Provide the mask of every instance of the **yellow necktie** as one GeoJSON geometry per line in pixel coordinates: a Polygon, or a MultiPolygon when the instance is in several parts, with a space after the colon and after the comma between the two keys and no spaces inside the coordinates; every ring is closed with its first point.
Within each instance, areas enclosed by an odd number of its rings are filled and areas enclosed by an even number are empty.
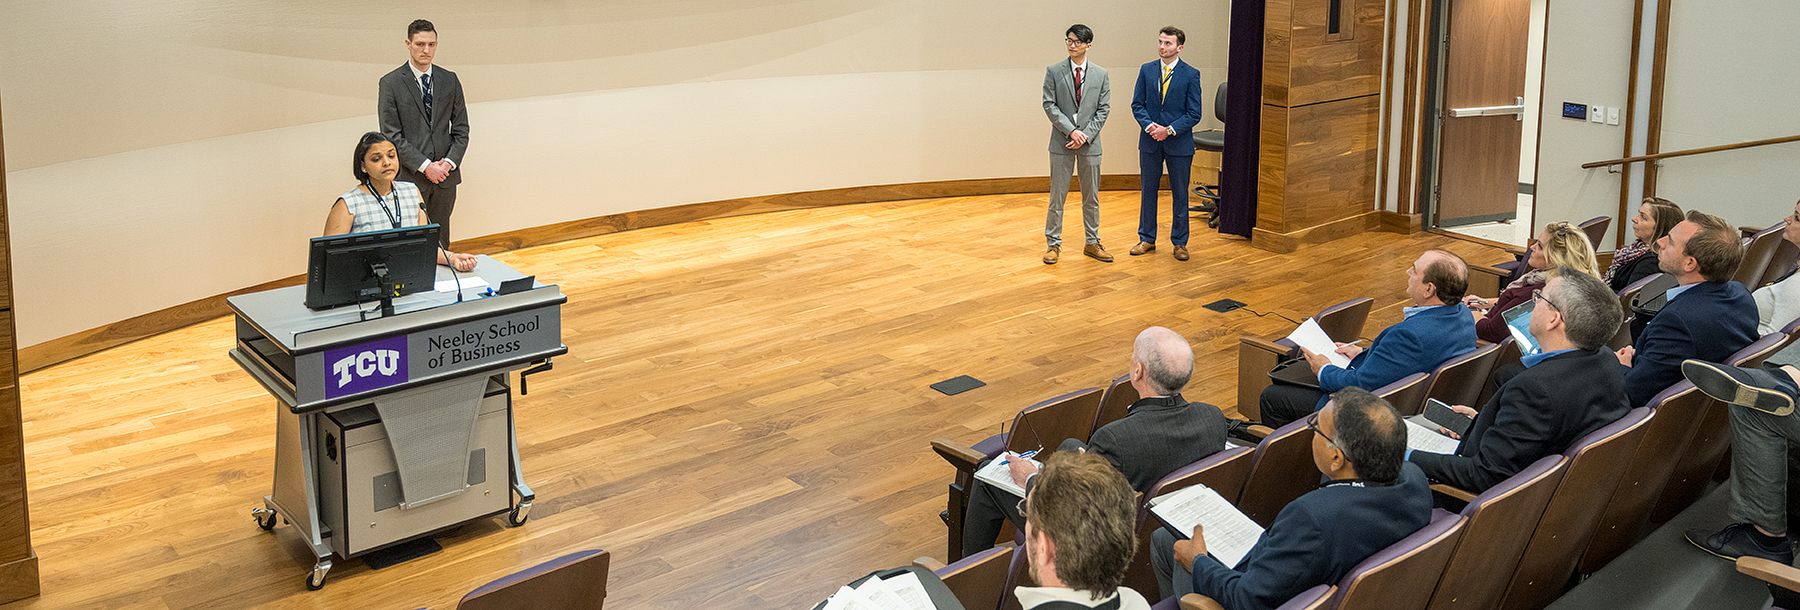
{"type": "Polygon", "coordinates": [[[1161,100],[1166,103],[1166,96],[1172,71],[1172,65],[1165,64],[1163,67],[1163,73],[1161,83],[1161,100]]]}

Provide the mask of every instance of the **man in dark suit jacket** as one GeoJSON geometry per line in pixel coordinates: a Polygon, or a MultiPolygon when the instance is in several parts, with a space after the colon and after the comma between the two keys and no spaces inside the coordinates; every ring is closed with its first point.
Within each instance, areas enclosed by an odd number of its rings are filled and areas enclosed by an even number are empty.
{"type": "Polygon", "coordinates": [[[1479,413],[1461,404],[1451,408],[1476,418],[1453,456],[1408,450],[1406,456],[1430,478],[1473,493],[1484,492],[1544,456],[1563,452],[1572,442],[1622,417],[1630,409],[1622,375],[1606,343],[1615,333],[1622,318],[1616,294],[1600,279],[1564,266],[1535,296],[1537,303],[1530,320],[1530,331],[1541,347],[1540,353],[1522,356],[1523,369],[1505,382],[1479,413]]]}
{"type": "Polygon", "coordinates": [[[1431,250],[1420,256],[1407,270],[1407,291],[1415,306],[1405,308],[1403,321],[1384,329],[1366,350],[1354,345],[1339,344],[1337,352],[1351,359],[1347,368],[1330,363],[1327,356],[1301,349],[1318,380],[1318,389],[1278,382],[1265,388],[1259,398],[1262,421],[1272,427],[1281,427],[1324,407],[1328,393],[1351,387],[1374,390],[1414,373],[1430,372],[1449,359],[1475,349],[1477,341],[1473,313],[1460,302],[1467,289],[1468,266],[1461,258],[1447,251],[1431,250]]]}
{"type": "Polygon", "coordinates": [[[1676,279],[1679,285],[1666,291],[1667,303],[1635,339],[1635,344],[1618,352],[1619,362],[1629,368],[1624,377],[1631,406],[1643,406],[1664,389],[1683,380],[1680,365],[1687,358],[1719,363],[1757,339],[1758,312],[1753,298],[1743,286],[1730,280],[1743,256],[1741,244],[1730,224],[1717,217],[1690,210],[1686,219],[1658,241],[1660,268],[1676,279]]]}
{"type": "MultiPolygon", "coordinates": [[[[1131,405],[1125,417],[1095,430],[1088,445],[1074,439],[1064,440],[1057,451],[1083,451],[1099,455],[1118,469],[1138,492],[1148,492],[1155,483],[1172,472],[1200,460],[1224,448],[1228,423],[1218,407],[1204,403],[1188,403],[1178,394],[1191,377],[1193,361],[1191,346],[1178,334],[1166,328],[1152,327],[1140,333],[1135,342],[1130,366],[1131,384],[1143,398],[1131,405]]],[[[970,491],[970,502],[964,522],[963,552],[966,556],[992,547],[1005,519],[1021,522],[1016,506],[1019,498],[977,480],[970,491]]],[[[1024,488],[1037,470],[1028,460],[1008,460],[1014,480],[1024,488]]]]}
{"type": "Polygon", "coordinates": [[[430,21],[419,19],[409,24],[406,43],[410,58],[408,63],[383,76],[379,81],[377,114],[381,132],[395,143],[400,163],[398,180],[411,181],[419,188],[428,218],[441,226],[441,245],[447,248],[450,240],[450,219],[456,201],[456,187],[461,181],[459,167],[468,143],[469,128],[463,91],[455,73],[431,63],[437,47],[437,35],[430,21]]]}
{"type": "Polygon", "coordinates": [[[1159,60],[1143,64],[1136,82],[1132,104],[1133,114],[1141,128],[1139,142],[1142,196],[1138,234],[1141,241],[1128,252],[1135,257],[1154,250],[1157,230],[1157,197],[1165,163],[1168,171],[1173,208],[1170,238],[1175,259],[1186,261],[1189,257],[1186,246],[1189,239],[1188,204],[1188,182],[1195,148],[1191,131],[1202,118],[1203,89],[1196,69],[1178,59],[1185,42],[1185,32],[1170,25],[1159,30],[1159,60]]]}
{"type": "Polygon", "coordinates": [[[1311,420],[1315,434],[1312,446],[1313,461],[1325,478],[1321,487],[1294,500],[1281,510],[1251,550],[1236,566],[1227,566],[1208,554],[1200,527],[1185,540],[1177,541],[1165,527],[1152,534],[1152,561],[1165,597],[1178,597],[1192,591],[1211,598],[1230,610],[1274,609],[1305,590],[1321,584],[1335,584],[1359,562],[1425,527],[1431,520],[1432,502],[1428,484],[1418,467],[1403,460],[1407,430],[1399,414],[1382,399],[1355,387],[1334,394],[1330,403],[1311,420]]]}

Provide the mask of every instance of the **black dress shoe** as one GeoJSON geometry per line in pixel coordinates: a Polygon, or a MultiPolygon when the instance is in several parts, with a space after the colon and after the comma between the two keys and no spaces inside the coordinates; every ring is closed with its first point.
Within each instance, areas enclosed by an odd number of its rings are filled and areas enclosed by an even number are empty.
{"type": "Polygon", "coordinates": [[[1762,411],[1777,416],[1786,416],[1794,411],[1796,388],[1792,380],[1784,371],[1736,367],[1690,359],[1681,363],[1683,375],[1708,396],[1726,403],[1762,411]]]}
{"type": "Polygon", "coordinates": [[[1789,566],[1793,560],[1792,544],[1784,536],[1775,546],[1767,546],[1757,540],[1762,535],[1755,530],[1753,525],[1746,523],[1731,524],[1715,533],[1704,530],[1688,530],[1685,537],[1698,547],[1716,556],[1734,561],[1740,557],[1747,556],[1763,558],[1789,566]]]}

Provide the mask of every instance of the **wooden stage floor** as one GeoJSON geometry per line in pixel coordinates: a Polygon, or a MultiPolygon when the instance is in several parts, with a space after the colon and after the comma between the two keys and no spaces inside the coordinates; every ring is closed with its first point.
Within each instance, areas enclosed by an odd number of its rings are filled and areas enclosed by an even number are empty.
{"type": "Polygon", "coordinates": [[[1135,240],[1136,192],[1105,192],[1101,233],[1118,262],[1105,264],[1080,256],[1080,205],[1070,205],[1065,235],[1071,243],[1058,266],[1041,265],[1043,195],[1003,195],[855,205],[767,214],[630,231],[497,255],[569,294],[563,328],[570,351],[515,404],[526,480],[539,495],[528,524],[518,529],[480,521],[441,538],[445,551],[380,571],[341,561],[323,591],[306,592],[291,527],[262,532],[249,516],[273,482],[274,401],[225,355],[233,340],[229,318],[200,324],[26,375],[22,383],[33,540],[41,561],[43,595],[3,608],[451,608],[464,593],[491,579],[576,549],[605,548],[613,552],[609,609],[805,608],[861,574],[943,553],[945,529],[938,517],[952,470],[927,447],[935,436],[972,442],[996,431],[1015,411],[1040,399],[1105,382],[1125,371],[1132,337],[1149,324],[1170,326],[1194,342],[1199,364],[1187,396],[1233,410],[1237,336],[1285,334],[1288,322],[1243,311],[1217,314],[1199,306],[1226,296],[1297,319],[1340,300],[1371,295],[1377,301],[1368,336],[1399,319],[1405,268],[1426,248],[1445,247],[1481,264],[1506,258],[1496,249],[1432,234],[1369,233],[1283,256],[1252,248],[1243,240],[1197,230],[1189,263],[1174,261],[1167,243],[1147,257],[1125,255],[1135,240]],[[989,385],[951,398],[926,386],[963,373],[989,385]]]}

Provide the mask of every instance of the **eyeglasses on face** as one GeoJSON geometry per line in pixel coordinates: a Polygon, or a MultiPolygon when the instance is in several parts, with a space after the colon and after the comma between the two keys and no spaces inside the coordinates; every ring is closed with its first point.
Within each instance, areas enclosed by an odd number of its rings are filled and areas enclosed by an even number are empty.
{"type": "Polygon", "coordinates": [[[1534,299],[1540,300],[1549,305],[1553,310],[1560,311],[1560,307],[1548,299],[1543,293],[1542,289],[1534,289],[1532,295],[1534,299]]]}
{"type": "Polygon", "coordinates": [[[1083,42],[1078,39],[1070,38],[1065,38],[1065,45],[1072,47],[1087,44],[1083,42]]]}

